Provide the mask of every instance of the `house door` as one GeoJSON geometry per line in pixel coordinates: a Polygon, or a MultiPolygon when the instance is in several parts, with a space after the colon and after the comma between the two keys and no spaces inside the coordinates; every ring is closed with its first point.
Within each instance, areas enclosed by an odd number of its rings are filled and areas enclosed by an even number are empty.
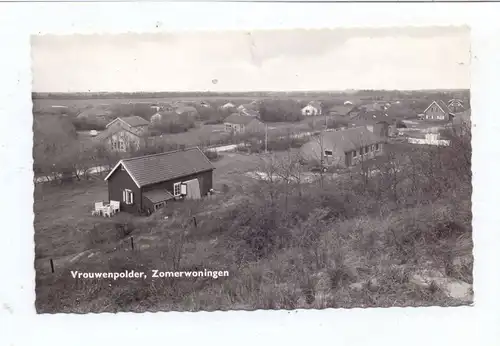
{"type": "Polygon", "coordinates": [[[351,166],[352,158],[352,154],[350,152],[346,152],[348,153],[345,153],[345,164],[347,167],[351,166]]]}

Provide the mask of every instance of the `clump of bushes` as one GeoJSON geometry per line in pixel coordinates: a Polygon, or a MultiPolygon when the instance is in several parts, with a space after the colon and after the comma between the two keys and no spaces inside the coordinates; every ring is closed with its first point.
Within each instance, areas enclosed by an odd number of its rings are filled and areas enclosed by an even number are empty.
{"type": "Polygon", "coordinates": [[[213,162],[218,160],[222,157],[221,156],[217,151],[213,150],[211,150],[207,149],[203,151],[205,155],[209,160],[213,162]]]}
{"type": "Polygon", "coordinates": [[[94,130],[101,131],[106,129],[106,125],[101,122],[90,120],[88,119],[76,118],[72,120],[73,127],[74,126],[77,132],[78,131],[89,131],[94,130]]]}
{"type": "Polygon", "coordinates": [[[170,134],[186,132],[190,129],[195,127],[195,120],[192,116],[185,114],[178,115],[178,114],[173,113],[163,115],[159,121],[153,123],[150,128],[150,134],[153,136],[164,134],[170,134]]]}
{"type": "Polygon", "coordinates": [[[260,114],[260,119],[265,122],[297,122],[303,120],[304,118],[301,111],[301,105],[294,100],[267,100],[261,103],[258,110],[260,114]]]}

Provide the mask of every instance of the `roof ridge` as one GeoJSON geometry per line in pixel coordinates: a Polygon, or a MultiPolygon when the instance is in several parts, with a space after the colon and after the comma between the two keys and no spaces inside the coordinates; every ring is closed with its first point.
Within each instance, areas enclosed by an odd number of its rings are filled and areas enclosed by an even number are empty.
{"type": "Polygon", "coordinates": [[[164,155],[171,154],[179,152],[183,152],[192,150],[197,149],[201,151],[201,149],[197,146],[188,148],[180,149],[179,149],[171,151],[153,154],[151,154],[140,156],[122,159],[121,161],[123,162],[132,161],[138,159],[147,158],[156,156],[160,156],[164,155]]]}

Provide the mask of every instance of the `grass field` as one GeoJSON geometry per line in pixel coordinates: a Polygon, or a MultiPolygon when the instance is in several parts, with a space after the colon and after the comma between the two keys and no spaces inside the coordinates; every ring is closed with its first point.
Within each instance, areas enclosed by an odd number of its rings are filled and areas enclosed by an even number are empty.
{"type": "Polygon", "coordinates": [[[199,145],[202,143],[219,143],[220,140],[228,136],[228,133],[224,132],[224,125],[221,124],[213,125],[198,124],[195,128],[190,129],[189,131],[180,133],[172,134],[165,134],[160,137],[167,143],[174,143],[179,145],[194,146],[199,145]]]}

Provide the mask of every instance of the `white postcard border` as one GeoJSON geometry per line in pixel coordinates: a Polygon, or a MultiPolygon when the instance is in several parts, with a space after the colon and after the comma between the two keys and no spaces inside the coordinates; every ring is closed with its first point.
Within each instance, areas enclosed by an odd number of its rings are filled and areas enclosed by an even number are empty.
{"type": "Polygon", "coordinates": [[[4,345],[61,344],[79,345],[98,344],[144,344],[157,343],[250,344],[257,341],[280,344],[331,343],[343,345],[396,345],[448,345],[455,344],[493,345],[498,343],[499,279],[499,214],[498,157],[500,147],[496,142],[500,128],[500,120],[497,114],[500,73],[500,22],[497,15],[500,11],[500,4],[354,4],[162,3],[93,3],[81,4],[53,3],[0,4],[0,40],[2,47],[0,70],[0,113],[3,131],[0,137],[0,186],[4,196],[0,200],[3,248],[0,252],[0,316],[2,328],[0,339],[4,345]],[[473,59],[471,97],[473,112],[473,198],[475,257],[474,279],[475,307],[445,308],[413,308],[281,311],[119,314],[57,315],[35,315],[33,226],[31,78],[30,61],[30,34],[44,34],[151,32],[182,30],[221,30],[289,28],[324,28],[342,26],[464,25],[471,26],[473,59]]]}

